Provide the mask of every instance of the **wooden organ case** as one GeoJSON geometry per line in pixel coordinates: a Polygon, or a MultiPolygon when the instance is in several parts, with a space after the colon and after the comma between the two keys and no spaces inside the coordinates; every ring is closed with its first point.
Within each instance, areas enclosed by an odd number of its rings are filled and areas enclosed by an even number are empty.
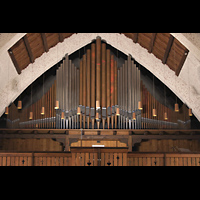
{"type": "Polygon", "coordinates": [[[141,79],[140,70],[136,65],[130,55],[122,66],[118,66],[117,60],[114,56],[110,49],[108,49],[106,43],[101,41],[101,37],[97,37],[95,42],[91,43],[91,48],[87,49],[85,53],[81,58],[79,67],[75,66],[66,54],[60,66],[56,72],[56,79],[48,91],[44,94],[42,98],[30,106],[19,111],[13,102],[9,108],[9,113],[7,116],[7,127],[11,128],[64,129],[151,129],[175,129],[177,128],[186,129],[190,128],[190,119],[186,105],[182,106],[178,113],[157,101],[153,95],[146,88],[141,79]],[[45,114],[41,116],[41,108],[43,104],[45,107],[45,114]],[[153,117],[153,104],[157,110],[157,115],[153,117]],[[164,119],[164,112],[167,112],[168,119],[164,119]],[[29,114],[32,110],[33,114],[32,119],[29,118],[29,114]],[[57,102],[57,107],[55,106],[57,102]]]}

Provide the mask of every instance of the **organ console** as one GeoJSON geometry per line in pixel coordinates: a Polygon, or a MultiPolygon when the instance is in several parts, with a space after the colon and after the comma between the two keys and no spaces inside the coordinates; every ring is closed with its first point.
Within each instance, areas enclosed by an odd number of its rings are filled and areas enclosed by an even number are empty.
{"type": "Polygon", "coordinates": [[[147,89],[141,79],[140,70],[136,65],[133,58],[129,54],[123,65],[120,66],[111,50],[107,47],[106,42],[102,42],[100,37],[96,37],[96,42],[91,43],[90,48],[87,49],[80,61],[79,66],[75,66],[69,58],[67,53],[56,71],[56,76],[55,80],[47,92],[39,100],[28,107],[18,110],[13,102],[7,111],[7,128],[38,128],[61,129],[78,129],[82,128],[87,129],[139,129],[164,128],[168,129],[173,128],[190,128],[190,118],[188,114],[192,112],[184,105],[178,110],[177,103],[175,111],[160,103],[147,89]],[[43,107],[44,114],[40,114],[43,107]]]}

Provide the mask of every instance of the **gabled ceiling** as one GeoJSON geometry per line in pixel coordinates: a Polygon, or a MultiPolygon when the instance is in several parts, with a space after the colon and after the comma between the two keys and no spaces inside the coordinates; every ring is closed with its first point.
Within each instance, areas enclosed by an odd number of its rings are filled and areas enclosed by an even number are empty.
{"type": "MultiPolygon", "coordinates": [[[[137,43],[148,50],[149,53],[153,53],[156,57],[162,61],[162,63],[168,65],[170,69],[172,69],[175,73],[178,76],[188,54],[188,49],[169,33],[122,33],[127,37],[133,40],[134,43],[137,43]]],[[[65,41],[63,39],[70,37],[73,33],[28,33],[17,42],[8,50],[9,54],[19,75],[22,70],[26,68],[29,64],[34,62],[36,58],[40,57],[44,52],[48,52],[50,48],[54,47],[57,43],[65,41]]]]}

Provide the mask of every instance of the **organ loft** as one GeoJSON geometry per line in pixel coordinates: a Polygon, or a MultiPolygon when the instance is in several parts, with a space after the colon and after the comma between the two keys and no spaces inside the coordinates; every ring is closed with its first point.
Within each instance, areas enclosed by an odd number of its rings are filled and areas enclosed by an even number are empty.
{"type": "MultiPolygon", "coordinates": [[[[185,96],[178,95],[181,73],[185,73],[185,82],[189,83],[189,70],[187,71],[186,61],[189,54],[189,49],[170,33],[142,33],[100,34],[96,36],[68,33],[27,33],[7,49],[8,58],[11,64],[10,65],[15,72],[19,87],[28,82],[20,92],[15,91],[15,98],[11,102],[9,92],[5,96],[6,102],[0,120],[0,166],[181,166],[200,165],[200,145],[198,112],[195,116],[189,102],[190,86],[185,96]],[[55,61],[47,68],[48,63],[44,59],[52,61],[55,56],[55,61]],[[151,59],[152,65],[146,66],[151,59]],[[87,42],[82,40],[91,37],[87,42]],[[107,37],[111,34],[114,39],[107,37]],[[27,77],[31,78],[30,82],[27,77]]],[[[8,82],[12,75],[8,73],[8,82]]]]}

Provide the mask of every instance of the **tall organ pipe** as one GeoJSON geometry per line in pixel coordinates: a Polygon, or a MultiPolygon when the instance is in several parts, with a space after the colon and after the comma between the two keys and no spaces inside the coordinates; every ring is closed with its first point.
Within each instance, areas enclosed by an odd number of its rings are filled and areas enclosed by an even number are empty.
{"type": "Polygon", "coordinates": [[[106,51],[107,55],[106,53],[106,60],[107,76],[107,120],[108,130],[110,125],[111,108],[110,105],[111,107],[110,102],[110,83],[111,85],[110,80],[110,69],[111,71],[110,66],[111,61],[110,56],[110,51],[108,48],[106,51]]]}
{"type": "Polygon", "coordinates": [[[95,107],[96,109],[95,102],[95,76],[96,78],[95,69],[95,43],[92,43],[91,46],[91,115],[92,125],[92,129],[94,129],[95,117],[95,109],[96,111],[95,107]]]}
{"type": "Polygon", "coordinates": [[[101,94],[102,98],[102,117],[103,129],[105,128],[106,112],[106,45],[104,42],[102,45],[102,96],[101,94]]]}

